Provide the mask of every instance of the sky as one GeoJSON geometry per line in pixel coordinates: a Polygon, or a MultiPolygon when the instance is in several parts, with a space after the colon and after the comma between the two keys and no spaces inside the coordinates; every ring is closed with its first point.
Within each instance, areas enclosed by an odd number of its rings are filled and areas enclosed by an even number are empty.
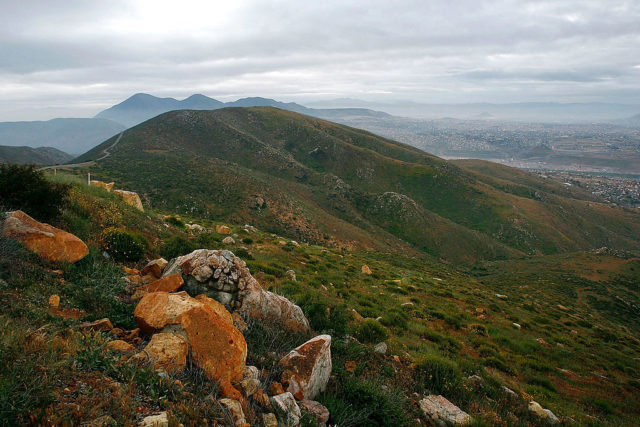
{"type": "Polygon", "coordinates": [[[409,101],[421,103],[518,102],[602,102],[640,104],[640,1],[596,0],[511,1],[501,0],[338,1],[236,0],[99,0],[0,0],[0,121],[41,120],[57,117],[88,117],[139,92],[182,99],[196,92],[225,101],[248,96],[261,96],[300,103],[341,98],[353,98],[388,103],[409,101]]]}

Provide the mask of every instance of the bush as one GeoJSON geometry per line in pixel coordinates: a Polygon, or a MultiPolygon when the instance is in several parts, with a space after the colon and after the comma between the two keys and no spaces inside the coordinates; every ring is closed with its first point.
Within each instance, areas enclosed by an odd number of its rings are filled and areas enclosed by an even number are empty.
{"type": "Polygon", "coordinates": [[[381,325],[378,321],[371,319],[365,319],[356,326],[354,332],[354,336],[360,341],[366,343],[377,343],[388,339],[389,334],[385,327],[381,325]]]}
{"type": "Polygon", "coordinates": [[[462,384],[462,374],[458,365],[453,361],[434,355],[429,355],[419,360],[416,364],[416,373],[417,379],[423,386],[424,391],[429,391],[435,394],[442,394],[448,396],[458,393],[462,384]]]}
{"type": "Polygon", "coordinates": [[[253,239],[248,237],[246,237],[242,239],[242,242],[246,244],[250,244],[249,245],[253,243],[253,239]]]}
{"type": "Polygon", "coordinates": [[[179,228],[184,228],[185,226],[184,222],[182,220],[179,216],[173,215],[169,215],[171,216],[166,216],[164,219],[166,223],[173,225],[179,228]]]}
{"type": "Polygon", "coordinates": [[[60,214],[69,190],[69,185],[48,182],[42,172],[37,172],[33,166],[7,165],[0,165],[0,206],[5,210],[21,210],[40,221],[49,222],[57,219],[60,214]]]}
{"type": "Polygon", "coordinates": [[[390,310],[382,315],[381,323],[386,326],[390,327],[394,326],[405,331],[408,327],[408,322],[406,314],[398,310],[390,310]]]}
{"type": "Polygon", "coordinates": [[[147,248],[147,244],[146,240],[141,234],[120,228],[107,228],[102,234],[101,239],[103,249],[113,257],[116,261],[137,261],[142,258],[147,248]]]}
{"type": "Polygon", "coordinates": [[[181,236],[174,236],[165,240],[163,244],[158,250],[161,256],[168,260],[170,260],[176,257],[188,254],[196,249],[195,244],[191,241],[181,236]]]}
{"type": "Polygon", "coordinates": [[[347,331],[347,325],[352,317],[345,304],[335,304],[327,301],[316,295],[311,296],[307,295],[301,300],[300,305],[309,321],[312,329],[318,332],[327,333],[339,337],[344,336],[347,331]]]}

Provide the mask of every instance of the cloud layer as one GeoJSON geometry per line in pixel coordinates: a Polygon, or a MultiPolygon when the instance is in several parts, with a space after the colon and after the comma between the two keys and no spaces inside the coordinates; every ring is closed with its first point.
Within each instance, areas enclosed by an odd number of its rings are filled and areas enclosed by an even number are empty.
{"type": "Polygon", "coordinates": [[[572,102],[601,101],[607,102],[640,103],[640,1],[555,0],[551,1],[455,1],[339,1],[307,2],[279,0],[266,1],[154,0],[90,2],[79,0],[61,2],[0,0],[0,120],[37,119],[59,116],[88,116],[139,91],[161,96],[183,97],[198,92],[224,100],[247,96],[268,96],[291,102],[348,97],[382,101],[410,100],[429,103],[549,101],[572,102]]]}

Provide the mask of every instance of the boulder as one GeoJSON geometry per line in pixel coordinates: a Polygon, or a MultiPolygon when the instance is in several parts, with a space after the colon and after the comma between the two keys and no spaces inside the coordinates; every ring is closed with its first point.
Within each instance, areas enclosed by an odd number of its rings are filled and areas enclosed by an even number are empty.
{"type": "Polygon", "coordinates": [[[233,425],[242,426],[246,424],[245,416],[240,402],[236,400],[227,398],[223,398],[218,401],[228,412],[233,422],[233,425]]]}
{"type": "Polygon", "coordinates": [[[298,426],[302,415],[299,407],[295,399],[291,393],[287,392],[270,397],[270,402],[276,413],[279,423],[286,426],[298,426]]]}
{"type": "Polygon", "coordinates": [[[174,373],[182,371],[185,366],[189,348],[189,345],[186,339],[180,335],[172,333],[158,333],[153,335],[150,341],[139,356],[135,357],[138,359],[145,357],[149,359],[155,370],[161,370],[170,373],[174,373]]]}
{"type": "Polygon", "coordinates": [[[100,187],[104,189],[108,192],[112,191],[114,187],[115,182],[106,183],[101,181],[95,180],[90,180],[90,185],[93,186],[100,187]]]}
{"type": "Polygon", "coordinates": [[[134,317],[138,325],[142,332],[149,334],[162,330],[166,325],[179,323],[177,318],[185,312],[195,307],[202,305],[202,302],[190,297],[187,293],[183,292],[170,294],[166,292],[154,292],[143,296],[134,311],[134,317]]]}
{"type": "Polygon", "coordinates": [[[233,387],[230,383],[240,380],[244,369],[247,355],[247,344],[242,334],[235,327],[208,304],[203,304],[183,313],[180,317],[180,322],[185,331],[191,346],[191,357],[209,379],[219,383],[223,396],[242,401],[242,396],[238,390],[233,387]]]}
{"type": "Polygon", "coordinates": [[[420,401],[419,405],[424,414],[434,420],[441,420],[453,424],[469,424],[472,420],[469,415],[454,405],[441,395],[429,395],[420,401]]]}
{"type": "Polygon", "coordinates": [[[136,208],[141,211],[144,211],[142,203],[140,198],[138,194],[134,192],[130,191],[122,190],[114,190],[113,193],[117,195],[123,199],[125,203],[136,208]]]}
{"type": "Polygon", "coordinates": [[[304,411],[312,415],[313,417],[321,426],[325,425],[328,421],[330,414],[329,410],[319,402],[306,399],[298,402],[299,407],[304,411]]]}
{"type": "Polygon", "coordinates": [[[144,276],[149,274],[157,278],[161,277],[164,269],[168,263],[164,258],[160,258],[151,261],[141,270],[140,275],[144,276]]]}
{"type": "Polygon", "coordinates": [[[216,225],[215,228],[217,233],[220,234],[231,234],[231,230],[228,226],[222,225],[216,225]]]}
{"type": "Polygon", "coordinates": [[[297,400],[312,399],[325,390],[332,370],[331,352],[330,348],[331,342],[331,336],[327,335],[321,335],[311,339],[290,352],[280,360],[279,365],[283,370],[281,382],[286,386],[286,390],[292,394],[297,400]]]}
{"type": "Polygon", "coordinates": [[[167,276],[163,277],[148,284],[140,286],[137,290],[143,290],[146,292],[169,292],[169,293],[177,291],[184,283],[182,276],[179,274],[174,274],[167,276]]]}
{"type": "Polygon", "coordinates": [[[371,269],[366,265],[363,265],[361,269],[362,274],[371,275],[372,273],[371,269]]]}
{"type": "Polygon", "coordinates": [[[235,244],[235,240],[230,236],[226,236],[222,241],[223,244],[230,245],[235,244]]]}
{"type": "Polygon", "coordinates": [[[553,412],[548,409],[543,408],[540,404],[534,401],[530,401],[528,405],[528,409],[530,413],[543,420],[550,424],[558,424],[560,421],[553,412]]]}
{"type": "Polygon", "coordinates": [[[139,425],[139,427],[169,427],[169,422],[167,412],[162,412],[159,414],[145,417],[139,425]]]}
{"type": "Polygon", "coordinates": [[[17,240],[24,244],[26,248],[42,257],[52,261],[62,261],[72,263],[84,258],[89,253],[87,245],[80,239],[74,235],[47,224],[38,222],[22,211],[13,211],[7,213],[3,226],[3,233],[8,236],[17,240]]]}
{"type": "Polygon", "coordinates": [[[287,299],[262,289],[260,285],[250,273],[245,262],[227,250],[215,250],[199,249],[189,254],[173,259],[165,269],[163,276],[179,273],[183,278],[185,283],[183,289],[191,295],[205,294],[224,305],[230,311],[235,309],[243,317],[261,321],[276,323],[294,331],[305,332],[309,331],[309,324],[301,309],[287,299]]]}

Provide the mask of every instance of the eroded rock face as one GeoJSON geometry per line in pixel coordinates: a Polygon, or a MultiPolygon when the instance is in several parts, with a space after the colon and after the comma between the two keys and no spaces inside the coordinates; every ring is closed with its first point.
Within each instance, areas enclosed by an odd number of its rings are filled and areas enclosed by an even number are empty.
{"type": "Polygon", "coordinates": [[[80,239],[74,235],[54,227],[48,224],[38,222],[22,211],[13,211],[8,213],[3,225],[3,233],[9,237],[16,239],[23,243],[26,248],[42,257],[52,261],[62,261],[72,263],[84,258],[89,253],[87,245],[80,239]]]}
{"type": "Polygon", "coordinates": [[[144,211],[142,203],[140,198],[138,194],[134,192],[130,191],[122,190],[113,190],[113,193],[117,195],[123,199],[125,203],[136,208],[141,211],[144,211]]]}
{"type": "Polygon", "coordinates": [[[300,307],[285,298],[264,290],[250,273],[245,262],[227,250],[215,250],[199,249],[189,254],[171,260],[163,272],[163,276],[174,274],[181,274],[185,283],[183,289],[191,295],[205,294],[224,305],[230,311],[236,310],[242,316],[265,322],[275,322],[291,330],[305,332],[309,331],[309,324],[300,307]]]}
{"type": "Polygon", "coordinates": [[[282,379],[282,383],[286,386],[286,390],[291,393],[296,399],[301,400],[305,399],[312,400],[320,393],[324,391],[330,377],[332,368],[330,345],[331,345],[331,336],[327,335],[320,335],[306,342],[293,350],[280,360],[279,365],[283,370],[282,379]]]}
{"type": "Polygon", "coordinates": [[[468,424],[472,421],[470,416],[449,401],[441,395],[429,395],[420,401],[419,404],[421,409],[425,415],[435,420],[442,420],[448,423],[465,425],[463,424],[468,424]]]}

